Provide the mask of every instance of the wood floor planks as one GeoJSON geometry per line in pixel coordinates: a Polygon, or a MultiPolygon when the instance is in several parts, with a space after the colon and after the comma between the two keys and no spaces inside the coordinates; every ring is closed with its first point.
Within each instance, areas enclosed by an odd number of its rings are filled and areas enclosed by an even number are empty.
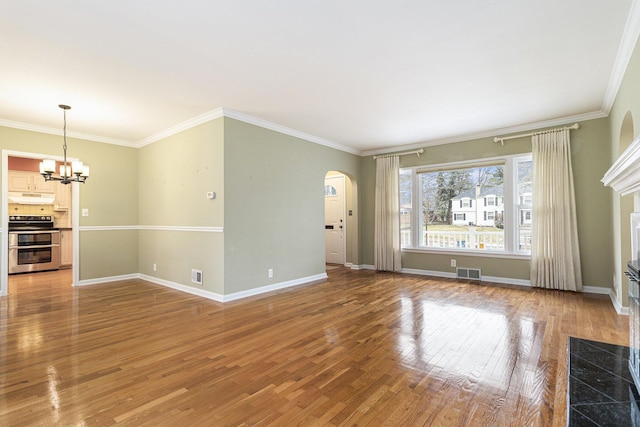
{"type": "Polygon", "coordinates": [[[565,425],[566,340],[568,335],[625,345],[628,339],[628,317],[616,315],[608,297],[465,282],[408,275],[336,268],[328,271],[329,280],[224,305],[136,279],[71,289],[69,271],[10,276],[10,296],[0,299],[0,425],[170,425],[237,426],[241,425],[368,426],[532,426],[565,425]]]}

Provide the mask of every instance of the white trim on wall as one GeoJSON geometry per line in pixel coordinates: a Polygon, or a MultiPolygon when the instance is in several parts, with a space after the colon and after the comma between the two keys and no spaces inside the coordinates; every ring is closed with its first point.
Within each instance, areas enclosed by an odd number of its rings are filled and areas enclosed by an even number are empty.
{"type": "Polygon", "coordinates": [[[626,24],[623,33],[610,77],[608,86],[603,101],[601,109],[608,115],[612,108],[623,80],[623,78],[636,45],[640,32],[640,1],[632,1],[626,24]]]}
{"type": "Polygon", "coordinates": [[[607,117],[607,114],[601,111],[596,111],[587,113],[563,117],[532,123],[525,124],[473,133],[446,138],[427,141],[414,144],[386,148],[380,149],[363,151],[360,155],[364,156],[384,154],[399,151],[412,150],[427,147],[474,140],[484,138],[491,138],[508,134],[526,132],[570,124],[574,122],[580,122],[607,117]]]}
{"type": "MultiPolygon", "coordinates": [[[[226,117],[234,119],[330,148],[356,155],[363,156],[375,155],[421,148],[497,136],[510,133],[523,132],[549,127],[564,125],[570,123],[590,120],[607,117],[608,111],[597,111],[538,122],[472,133],[446,138],[424,141],[413,144],[364,151],[296,130],[234,110],[220,107],[195,117],[135,142],[121,140],[76,132],[66,132],[70,137],[135,148],[140,148],[196,126],[221,117],[226,117]]],[[[4,120],[0,120],[0,126],[58,135],[63,135],[59,129],[4,120]]]]}
{"type": "MultiPolygon", "coordinates": [[[[621,307],[620,304],[614,301],[614,297],[610,288],[595,286],[583,286],[582,293],[587,293],[605,295],[610,295],[616,309],[619,314],[628,314],[628,308],[621,307]]],[[[529,280],[491,276],[482,275],[481,282],[506,284],[520,286],[531,287],[529,280]]],[[[429,270],[403,268],[400,272],[400,274],[411,274],[456,279],[456,274],[452,272],[435,271],[429,270]]],[[[375,266],[363,264],[363,265],[354,266],[350,267],[355,270],[365,269],[368,270],[375,270],[375,266]]]]}
{"type": "MultiPolygon", "coordinates": [[[[26,123],[0,119],[0,126],[19,129],[29,131],[55,135],[58,136],[63,136],[63,131],[59,128],[53,128],[26,123]]],[[[71,131],[67,131],[67,137],[98,142],[135,148],[136,146],[134,142],[105,137],[77,132],[71,131]]]]}
{"type": "MultiPolygon", "coordinates": [[[[617,313],[617,314],[622,315],[629,315],[629,307],[623,307],[621,304],[617,299],[613,290],[611,290],[608,294],[617,313]]],[[[583,289],[584,291],[584,286],[583,289]]]]}
{"type": "Polygon", "coordinates": [[[136,273],[132,274],[115,276],[103,277],[99,278],[82,280],[78,281],[77,286],[85,286],[99,284],[104,284],[109,283],[126,280],[137,279],[140,275],[136,273]]]}
{"type": "Polygon", "coordinates": [[[233,301],[259,295],[266,293],[301,285],[315,282],[327,279],[327,274],[323,273],[317,275],[309,276],[283,282],[273,284],[231,294],[225,295],[203,289],[185,285],[178,283],[143,274],[135,274],[107,277],[93,279],[83,280],[79,282],[79,286],[84,286],[98,284],[105,284],[118,281],[135,279],[139,279],[180,291],[188,293],[212,300],[221,303],[233,301]]]}
{"type": "Polygon", "coordinates": [[[136,148],[140,148],[189,129],[199,125],[224,116],[224,112],[222,108],[217,108],[212,110],[178,124],[143,139],[139,141],[135,144],[136,148]]]}
{"type": "Polygon", "coordinates": [[[131,230],[146,230],[169,231],[194,232],[217,233],[224,233],[224,227],[198,226],[152,226],[122,225],[120,226],[82,226],[78,227],[79,231],[108,231],[131,230]]]}
{"type": "Polygon", "coordinates": [[[325,146],[345,152],[357,155],[362,155],[362,151],[348,146],[347,146],[322,138],[289,128],[269,121],[254,117],[248,114],[226,108],[223,108],[224,116],[238,120],[246,123],[251,124],[267,129],[314,143],[325,146]]]}

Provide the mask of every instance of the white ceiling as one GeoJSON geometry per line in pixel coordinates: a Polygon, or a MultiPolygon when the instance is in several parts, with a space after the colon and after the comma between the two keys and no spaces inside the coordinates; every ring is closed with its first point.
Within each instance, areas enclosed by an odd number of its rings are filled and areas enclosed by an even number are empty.
{"type": "Polygon", "coordinates": [[[59,103],[69,103],[68,130],[134,146],[167,129],[222,107],[328,141],[361,154],[452,141],[500,132],[607,115],[638,34],[638,14],[632,0],[411,0],[269,0],[131,0],[127,1],[65,0],[0,0],[0,124],[60,129],[63,121],[59,103]]]}

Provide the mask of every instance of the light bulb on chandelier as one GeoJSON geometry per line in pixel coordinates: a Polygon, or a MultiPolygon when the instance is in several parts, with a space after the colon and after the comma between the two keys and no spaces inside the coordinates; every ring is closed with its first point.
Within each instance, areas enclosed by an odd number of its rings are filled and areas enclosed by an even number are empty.
{"type": "Polygon", "coordinates": [[[64,184],[68,184],[72,182],[76,182],[85,183],[85,182],[89,175],[89,167],[85,165],[79,160],[73,161],[69,166],[67,159],[66,125],[66,113],[71,107],[64,105],[59,105],[59,108],[63,109],[64,115],[63,140],[63,163],[59,169],[59,176],[55,176],[56,162],[54,159],[44,159],[40,164],[40,174],[44,177],[45,181],[58,181],[64,184]]]}

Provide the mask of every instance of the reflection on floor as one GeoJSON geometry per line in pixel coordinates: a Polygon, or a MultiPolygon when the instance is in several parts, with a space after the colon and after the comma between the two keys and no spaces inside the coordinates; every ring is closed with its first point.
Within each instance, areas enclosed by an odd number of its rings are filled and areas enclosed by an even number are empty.
{"type": "Polygon", "coordinates": [[[328,271],[340,268],[341,267],[343,266],[339,265],[331,264],[326,264],[326,271],[328,271]]]}
{"type": "Polygon", "coordinates": [[[61,269],[61,270],[30,273],[13,274],[8,276],[8,288],[9,294],[31,290],[40,289],[47,289],[56,288],[67,284],[72,286],[72,269],[61,269]]]}

